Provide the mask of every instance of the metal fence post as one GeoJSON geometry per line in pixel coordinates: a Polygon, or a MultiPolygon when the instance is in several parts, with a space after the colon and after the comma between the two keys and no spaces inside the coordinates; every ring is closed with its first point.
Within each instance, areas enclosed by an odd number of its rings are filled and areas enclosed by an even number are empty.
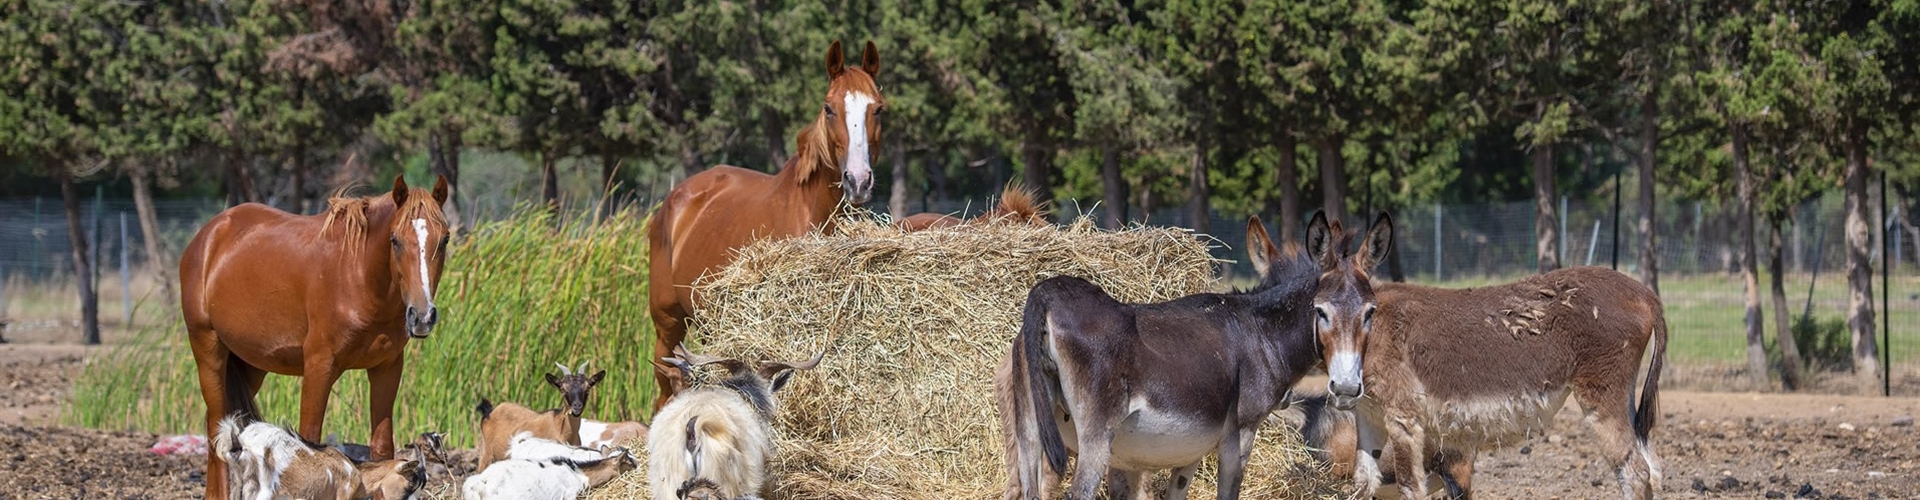
{"type": "Polygon", "coordinates": [[[1557,246],[1557,262],[1563,267],[1567,266],[1567,248],[1570,243],[1570,235],[1567,228],[1567,221],[1569,217],[1568,208],[1568,198],[1563,195],[1560,199],[1559,214],[1558,213],[1559,222],[1559,234],[1562,241],[1557,246]]]}
{"type": "Polygon", "coordinates": [[[1601,223],[1601,221],[1596,218],[1591,234],[1589,244],[1589,249],[1584,264],[1591,267],[1597,246],[1597,238],[1601,223]]]}
{"type": "Polygon", "coordinates": [[[120,258],[120,277],[122,288],[123,305],[125,318],[125,326],[131,330],[133,321],[133,301],[130,287],[129,248],[127,217],[127,213],[122,210],[119,214],[119,222],[120,236],[119,240],[120,258]]]}
{"type": "Polygon", "coordinates": [[[1443,253],[1442,238],[1443,209],[1441,204],[1435,203],[1434,208],[1434,259],[1435,281],[1443,279],[1442,260],[1443,253]]]}

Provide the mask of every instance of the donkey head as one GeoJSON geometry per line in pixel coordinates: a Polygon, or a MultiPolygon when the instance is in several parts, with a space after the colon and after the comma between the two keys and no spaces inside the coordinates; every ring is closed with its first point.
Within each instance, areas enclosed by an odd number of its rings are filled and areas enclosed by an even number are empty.
{"type": "Polygon", "coordinates": [[[570,369],[564,365],[555,363],[561,372],[560,377],[550,373],[546,375],[546,381],[562,393],[565,404],[565,410],[570,417],[579,418],[583,413],[592,389],[602,380],[606,372],[602,370],[590,376],[586,375],[587,362],[583,362],[578,369],[570,369]]]}
{"type": "Polygon", "coordinates": [[[1322,273],[1314,299],[1315,329],[1330,378],[1329,393],[1334,405],[1341,409],[1351,409],[1364,394],[1362,359],[1377,307],[1370,276],[1375,265],[1383,260],[1392,246],[1392,219],[1385,211],[1379,215],[1356,252],[1348,253],[1351,235],[1343,230],[1339,221],[1329,222],[1323,213],[1317,212],[1309,224],[1306,239],[1307,250],[1318,259],[1322,273]]]}

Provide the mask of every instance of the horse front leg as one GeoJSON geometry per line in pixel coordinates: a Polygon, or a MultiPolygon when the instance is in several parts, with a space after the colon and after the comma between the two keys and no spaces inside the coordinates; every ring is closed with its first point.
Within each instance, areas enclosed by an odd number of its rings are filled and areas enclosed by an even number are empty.
{"type": "Polygon", "coordinates": [[[392,415],[404,365],[404,353],[386,364],[368,369],[369,389],[369,408],[372,424],[369,438],[370,456],[372,460],[387,460],[393,458],[395,448],[392,415]]]}
{"type": "Polygon", "coordinates": [[[1232,434],[1222,441],[1218,450],[1219,472],[1217,482],[1217,498],[1224,500],[1233,500],[1238,498],[1245,471],[1257,433],[1257,427],[1243,426],[1234,430],[1232,434]]]}
{"type": "Polygon", "coordinates": [[[303,369],[301,385],[300,428],[300,436],[308,441],[321,442],[325,416],[332,386],[340,376],[340,372],[327,352],[314,349],[310,347],[306,351],[309,356],[303,369]]]}

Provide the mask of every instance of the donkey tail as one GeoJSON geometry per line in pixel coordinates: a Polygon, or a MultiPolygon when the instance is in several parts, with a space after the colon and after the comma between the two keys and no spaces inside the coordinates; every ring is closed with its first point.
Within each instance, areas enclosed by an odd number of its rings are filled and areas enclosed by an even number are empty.
{"type": "Polygon", "coordinates": [[[1657,299],[1653,304],[1654,318],[1652,331],[1653,353],[1646,376],[1639,403],[1634,418],[1633,428],[1636,439],[1643,444],[1647,442],[1658,415],[1657,406],[1658,386],[1666,355],[1668,340],[1668,328],[1662,312],[1662,306],[1657,299]]]}
{"type": "Polygon", "coordinates": [[[1047,464],[1055,474],[1063,473],[1066,465],[1067,451],[1057,423],[1052,414],[1054,403],[1047,383],[1044,367],[1049,358],[1046,345],[1048,288],[1049,280],[1039,284],[1031,291],[1024,307],[1022,326],[1018,338],[1023,355],[1020,364],[1025,366],[1025,386],[1031,396],[1031,403],[1017,418],[1037,424],[1038,438],[1046,456],[1047,464]]]}

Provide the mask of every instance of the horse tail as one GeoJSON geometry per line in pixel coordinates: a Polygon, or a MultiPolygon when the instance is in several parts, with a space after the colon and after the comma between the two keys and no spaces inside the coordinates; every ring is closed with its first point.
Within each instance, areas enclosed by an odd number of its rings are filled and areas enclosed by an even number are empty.
{"type": "Polygon", "coordinates": [[[1011,218],[1013,222],[1030,223],[1044,220],[1046,213],[1037,200],[1037,195],[1035,191],[1017,184],[1008,184],[1003,190],[998,204],[993,211],[991,219],[998,218],[1011,218]]]}
{"type": "Polygon", "coordinates": [[[1032,422],[1037,426],[1039,441],[1045,453],[1047,464],[1056,475],[1064,472],[1067,452],[1058,425],[1052,414],[1054,404],[1043,367],[1049,358],[1046,345],[1047,329],[1047,309],[1049,281],[1044,281],[1031,291],[1024,307],[1022,326],[1018,336],[1022,355],[1019,361],[1026,367],[1024,375],[1026,388],[1030,395],[1031,403],[1017,418],[1032,422]]]}
{"type": "Polygon", "coordinates": [[[1668,339],[1668,328],[1662,312],[1663,308],[1657,297],[1652,303],[1653,327],[1651,332],[1653,344],[1653,353],[1645,380],[1639,404],[1634,417],[1634,431],[1636,439],[1642,444],[1646,443],[1657,418],[1657,400],[1658,386],[1666,355],[1668,339]]]}
{"type": "Polygon", "coordinates": [[[254,391],[250,390],[253,382],[246,375],[247,370],[254,369],[237,355],[229,353],[223,380],[223,391],[229,415],[240,415],[246,419],[243,423],[259,419],[261,414],[254,399],[254,391]]]}

